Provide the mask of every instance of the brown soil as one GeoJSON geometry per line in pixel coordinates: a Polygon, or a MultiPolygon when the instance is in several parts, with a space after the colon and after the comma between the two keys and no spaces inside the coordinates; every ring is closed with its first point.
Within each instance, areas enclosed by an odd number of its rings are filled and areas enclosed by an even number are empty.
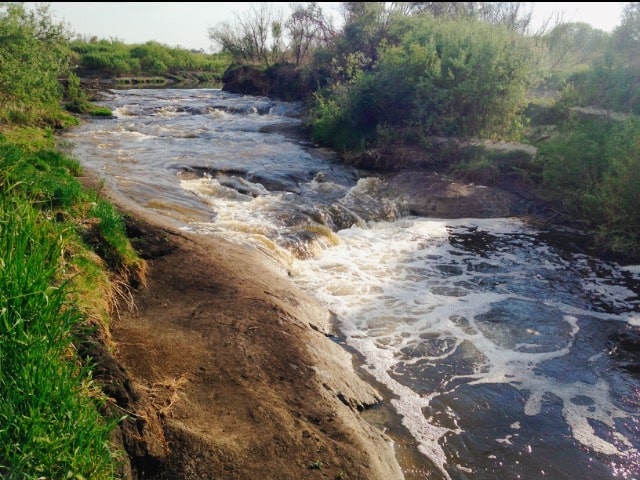
{"type": "Polygon", "coordinates": [[[390,439],[363,418],[361,411],[382,401],[378,392],[354,373],[352,357],[330,338],[331,314],[288,282],[285,274],[258,253],[217,238],[191,236],[154,223],[136,213],[129,223],[129,232],[136,248],[148,263],[147,284],[132,292],[136,308],[113,319],[110,329],[111,339],[105,350],[99,342],[90,345],[90,354],[99,361],[96,377],[105,384],[105,391],[118,404],[114,409],[127,416],[117,433],[128,455],[123,470],[126,478],[165,479],[335,479],[390,480],[403,478],[390,439]]]}

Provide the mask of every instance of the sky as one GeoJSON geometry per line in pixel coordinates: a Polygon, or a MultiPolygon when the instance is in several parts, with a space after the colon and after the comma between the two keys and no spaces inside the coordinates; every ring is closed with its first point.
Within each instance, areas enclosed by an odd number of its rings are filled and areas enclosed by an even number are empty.
{"type": "MultiPolygon", "coordinates": [[[[54,21],[66,24],[73,34],[89,38],[94,35],[101,39],[115,39],[128,43],[142,43],[152,40],[169,46],[200,50],[210,53],[214,51],[214,47],[208,37],[208,30],[222,22],[234,23],[235,15],[240,15],[250,10],[251,6],[258,6],[260,2],[57,2],[39,2],[49,4],[54,21]]],[[[565,22],[585,22],[596,28],[610,32],[620,23],[620,16],[625,2],[534,2],[526,4],[532,6],[534,21],[534,30],[546,20],[560,18],[565,22]]],[[[337,11],[338,2],[320,2],[323,9],[337,11]]],[[[284,11],[288,11],[290,2],[271,2],[284,11]]],[[[31,2],[24,2],[27,7],[35,5],[31,2]]]]}

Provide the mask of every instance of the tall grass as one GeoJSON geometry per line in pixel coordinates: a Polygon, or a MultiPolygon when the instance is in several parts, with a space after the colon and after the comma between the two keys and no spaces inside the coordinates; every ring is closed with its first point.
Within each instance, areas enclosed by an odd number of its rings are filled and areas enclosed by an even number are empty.
{"type": "Polygon", "coordinates": [[[62,226],[48,220],[20,196],[6,189],[0,193],[0,399],[0,477],[12,479],[114,478],[114,451],[109,441],[109,435],[114,425],[100,416],[101,397],[92,382],[89,367],[78,362],[74,353],[74,329],[82,320],[81,314],[69,301],[67,286],[60,278],[63,244],[66,234],[62,226]]]}
{"type": "Polygon", "coordinates": [[[144,266],[133,249],[126,235],[122,216],[110,203],[101,198],[99,192],[83,187],[77,177],[82,173],[80,163],[54,150],[44,149],[31,152],[8,142],[0,137],[0,189],[5,183],[12,185],[16,193],[27,197],[49,217],[67,219],[70,227],[104,260],[109,267],[128,271],[141,270],[144,266]]]}
{"type": "Polygon", "coordinates": [[[0,479],[114,479],[118,470],[118,452],[109,438],[118,420],[101,415],[106,398],[91,377],[92,366],[80,361],[74,348],[90,328],[107,328],[96,324],[95,319],[108,317],[110,304],[99,305],[90,299],[94,292],[109,290],[109,277],[139,275],[144,264],[136,255],[126,235],[121,215],[95,191],[83,187],[78,180],[81,170],[78,162],[50,149],[29,150],[12,144],[0,135],[0,479]]]}

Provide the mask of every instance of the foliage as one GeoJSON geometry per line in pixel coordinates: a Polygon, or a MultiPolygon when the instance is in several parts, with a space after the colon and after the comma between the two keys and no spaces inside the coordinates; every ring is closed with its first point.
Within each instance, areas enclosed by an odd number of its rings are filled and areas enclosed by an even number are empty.
{"type": "Polygon", "coordinates": [[[577,106],[592,106],[613,111],[640,114],[640,66],[634,66],[621,63],[609,53],[603,59],[595,61],[591,66],[589,70],[575,74],[567,80],[572,86],[573,97],[571,104],[577,106]]]}
{"type": "Polygon", "coordinates": [[[106,107],[100,107],[89,102],[87,93],[82,87],[80,79],[75,74],[70,73],[66,80],[66,86],[64,96],[64,108],[70,112],[82,114],[86,113],[93,116],[109,117],[113,114],[110,109],[106,107]]]}
{"type": "Polygon", "coordinates": [[[208,33],[210,40],[219,46],[223,52],[228,53],[235,63],[261,64],[267,67],[275,63],[284,63],[282,39],[284,21],[281,12],[274,9],[273,4],[265,2],[251,8],[246,15],[235,15],[235,25],[225,22],[210,28],[208,33]]]}
{"type": "Polygon", "coordinates": [[[609,164],[598,190],[598,195],[602,202],[601,209],[601,239],[612,244],[614,249],[637,257],[640,253],[640,211],[638,207],[640,203],[640,136],[640,120],[636,117],[615,125],[607,142],[607,152],[609,160],[609,164]]]}
{"type": "Polygon", "coordinates": [[[613,43],[616,54],[621,57],[623,63],[632,67],[637,71],[640,67],[640,60],[638,57],[638,51],[640,51],[640,2],[628,2],[624,7],[620,25],[615,30],[613,34],[613,43]]]}
{"type": "Polygon", "coordinates": [[[207,54],[203,52],[168,46],[152,41],[141,44],[126,44],[117,40],[100,40],[93,38],[89,40],[76,39],[70,43],[74,55],[73,64],[81,76],[107,75],[112,76],[142,75],[147,76],[170,75],[179,75],[185,72],[194,72],[205,75],[208,79],[215,78],[220,78],[230,62],[226,54],[207,54]]]}
{"type": "Polygon", "coordinates": [[[104,397],[91,379],[91,365],[79,361],[75,354],[76,335],[88,326],[87,319],[79,307],[94,290],[105,291],[106,287],[99,284],[109,281],[100,271],[106,263],[127,275],[137,273],[142,281],[144,266],[127,239],[121,216],[94,191],[83,188],[76,177],[82,174],[79,162],[51,149],[26,149],[13,144],[0,136],[0,369],[0,394],[3,399],[0,408],[0,475],[8,479],[79,478],[114,479],[118,457],[109,437],[118,419],[104,418],[100,413],[104,405],[104,397]],[[103,256],[104,263],[96,261],[91,249],[103,256]],[[91,280],[74,277],[74,272],[79,276],[90,276],[91,280]]]}
{"type": "Polygon", "coordinates": [[[0,471],[6,479],[66,478],[114,478],[115,454],[109,440],[114,421],[107,421],[99,414],[102,398],[92,381],[89,368],[70,359],[74,340],[72,332],[82,320],[80,313],[68,300],[68,286],[60,277],[63,247],[69,236],[64,227],[49,220],[30,205],[30,201],[15,193],[11,184],[3,182],[0,194],[0,303],[0,395],[3,400],[0,405],[0,471]]]}
{"type": "Polygon", "coordinates": [[[379,49],[388,41],[388,27],[391,13],[385,8],[385,2],[345,2],[346,17],[344,26],[340,36],[336,38],[334,46],[336,61],[339,70],[347,74],[341,78],[347,80],[353,77],[353,70],[347,67],[354,59],[358,57],[358,69],[366,71],[372,68],[378,58],[379,49]]]}
{"type": "Polygon", "coordinates": [[[575,23],[560,23],[542,37],[548,49],[547,68],[554,70],[573,71],[578,70],[583,66],[587,66],[596,60],[602,57],[609,45],[609,36],[606,32],[594,28],[588,24],[580,22],[575,23]]]}
{"type": "MultiPolygon", "coordinates": [[[[34,126],[14,126],[3,126],[0,136],[0,143],[10,143],[25,150],[34,151],[44,149],[51,149],[55,148],[55,138],[52,128],[42,128],[34,126]]],[[[75,120],[75,117],[68,117],[70,118],[75,120]]],[[[72,126],[77,123],[71,123],[72,126]]]]}
{"type": "Polygon", "coordinates": [[[543,184],[557,193],[568,213],[578,220],[595,227],[600,231],[602,243],[626,254],[635,255],[640,254],[640,213],[637,208],[640,203],[640,175],[640,121],[635,117],[622,122],[596,117],[579,117],[575,115],[559,126],[558,136],[540,145],[537,160],[543,168],[543,184]]]}
{"type": "Polygon", "coordinates": [[[29,153],[20,148],[5,142],[0,142],[0,182],[11,184],[15,193],[25,196],[41,209],[55,216],[56,212],[63,211],[83,221],[75,224],[74,229],[81,234],[104,260],[115,269],[132,269],[142,267],[127,238],[122,218],[112,205],[99,197],[99,193],[82,187],[77,178],[82,173],[78,161],[69,158],[54,150],[40,150],[29,153]],[[95,225],[94,229],[86,230],[86,225],[95,225]]]}
{"type": "Polygon", "coordinates": [[[534,182],[539,181],[540,169],[535,162],[531,154],[523,150],[501,151],[488,149],[482,146],[466,148],[457,152],[455,160],[449,161],[449,170],[455,173],[456,177],[465,181],[485,185],[499,184],[507,179],[519,178],[534,182]]]}
{"type": "Polygon", "coordinates": [[[314,132],[317,142],[328,140],[330,145],[340,148],[351,148],[375,141],[377,128],[382,125],[400,130],[410,130],[417,138],[427,135],[503,137],[515,134],[522,125],[521,113],[526,105],[526,93],[533,83],[536,64],[531,43],[502,27],[466,20],[441,21],[426,14],[393,18],[389,26],[390,37],[399,38],[398,45],[381,46],[377,51],[378,61],[368,70],[359,65],[354,68],[349,80],[332,86],[318,95],[318,104],[312,113],[314,132]],[[353,130],[352,137],[360,140],[340,144],[330,138],[345,127],[353,130]]]}
{"type": "Polygon", "coordinates": [[[96,231],[89,238],[89,242],[100,256],[103,258],[112,269],[117,270],[127,271],[135,267],[135,271],[141,269],[142,265],[131,245],[126,234],[123,216],[117,211],[111,203],[101,199],[97,199],[92,204],[89,214],[91,217],[97,219],[96,231]]]}
{"type": "Polygon", "coordinates": [[[611,35],[599,42],[592,34],[585,38],[576,38],[575,42],[581,42],[580,51],[590,61],[584,68],[574,71],[568,76],[567,81],[572,87],[570,100],[566,97],[562,100],[575,106],[590,106],[620,112],[640,114],[640,64],[637,53],[640,46],[640,2],[630,2],[625,6],[620,24],[611,35]],[[589,49],[593,50],[591,54],[585,54],[589,49]]]}
{"type": "Polygon", "coordinates": [[[524,35],[529,32],[533,13],[530,6],[528,10],[525,2],[398,2],[395,8],[406,14],[412,14],[428,12],[436,18],[453,19],[471,19],[490,24],[504,26],[510,30],[524,35]]]}
{"type": "Polygon", "coordinates": [[[251,7],[249,11],[241,15],[236,14],[234,22],[222,22],[208,29],[209,38],[224,55],[228,55],[234,65],[258,65],[267,68],[276,64],[291,63],[297,66],[306,65],[316,49],[327,46],[332,42],[337,34],[330,17],[326,15],[319,3],[311,2],[304,4],[291,4],[289,16],[282,11],[275,8],[273,3],[263,2],[251,7]]]}
{"type": "Polygon", "coordinates": [[[349,87],[342,85],[337,85],[330,91],[330,95],[317,94],[315,103],[309,115],[313,118],[313,127],[312,134],[314,142],[331,146],[338,151],[342,151],[363,149],[366,144],[365,136],[366,132],[362,132],[349,115],[350,111],[348,107],[350,102],[354,98],[350,94],[349,87]]]}
{"type": "Polygon", "coordinates": [[[80,79],[74,73],[70,73],[67,78],[67,82],[65,94],[66,100],[65,107],[68,111],[76,113],[84,113],[88,108],[89,103],[86,92],[82,89],[80,79]]]}
{"type": "Polygon", "coordinates": [[[291,60],[295,65],[301,65],[310,58],[312,52],[319,48],[328,46],[336,33],[330,18],[326,17],[318,3],[312,2],[305,6],[299,5],[293,7],[293,11],[286,21],[285,26],[290,38],[290,45],[289,45],[291,60]]]}
{"type": "Polygon", "coordinates": [[[0,8],[0,123],[9,124],[57,124],[63,117],[59,104],[61,88],[58,78],[65,75],[67,71],[69,57],[68,36],[62,25],[52,23],[48,6],[39,4],[32,10],[27,10],[21,3],[5,3],[0,8]]]}

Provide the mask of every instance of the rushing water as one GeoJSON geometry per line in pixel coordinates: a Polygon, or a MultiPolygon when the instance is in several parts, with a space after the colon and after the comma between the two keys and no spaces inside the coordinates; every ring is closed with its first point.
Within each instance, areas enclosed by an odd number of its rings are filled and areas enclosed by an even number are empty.
{"type": "Polygon", "coordinates": [[[95,171],[124,197],[183,229],[204,234],[220,234],[265,252],[298,284],[333,311],[346,345],[360,354],[366,371],[389,390],[392,404],[405,430],[413,437],[428,467],[411,478],[474,479],[640,479],[640,267],[624,267],[572,252],[517,219],[435,219],[407,216],[399,199],[380,197],[380,180],[344,166],[330,153],[286,133],[287,126],[295,126],[297,105],[203,89],[188,90],[131,90],[116,92],[103,102],[114,110],[116,119],[91,121],[65,134],[81,164],[95,171]]]}

